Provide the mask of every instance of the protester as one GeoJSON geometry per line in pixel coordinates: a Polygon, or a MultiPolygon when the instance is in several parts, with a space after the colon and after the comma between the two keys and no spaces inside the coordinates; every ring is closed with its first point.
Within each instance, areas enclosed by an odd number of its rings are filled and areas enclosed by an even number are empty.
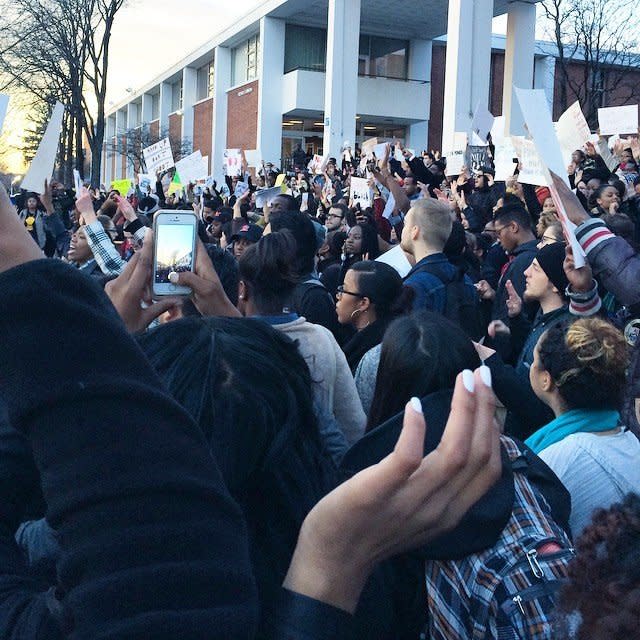
{"type": "Polygon", "coordinates": [[[385,263],[367,260],[355,263],[346,274],[343,285],[338,287],[336,309],[338,320],[342,325],[351,325],[356,329],[356,333],[343,347],[351,371],[355,372],[359,362],[367,351],[381,342],[389,323],[398,315],[408,312],[411,306],[414,291],[402,285],[402,280],[397,272],[385,263]]]}

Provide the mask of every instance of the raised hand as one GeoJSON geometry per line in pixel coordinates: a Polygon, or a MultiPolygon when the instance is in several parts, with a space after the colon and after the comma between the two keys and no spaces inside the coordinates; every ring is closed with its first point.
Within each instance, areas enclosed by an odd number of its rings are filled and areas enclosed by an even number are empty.
{"type": "Polygon", "coordinates": [[[510,279],[505,282],[505,286],[508,296],[506,302],[508,316],[511,318],[518,316],[522,311],[523,302],[522,299],[516,291],[510,279]]]}
{"type": "Polygon", "coordinates": [[[147,230],[142,249],[134,254],[120,275],[105,286],[105,291],[119,314],[128,330],[132,333],[140,332],[147,328],[152,321],[178,303],[178,298],[165,298],[157,303],[153,301],[151,295],[153,260],[153,234],[151,230],[147,230]]]}
{"type": "Polygon", "coordinates": [[[467,511],[498,479],[501,469],[499,429],[494,417],[495,399],[491,387],[491,374],[486,366],[473,372],[467,370],[458,375],[448,421],[438,448],[423,458],[426,425],[419,400],[413,398],[406,406],[402,430],[393,452],[377,464],[365,469],[339,486],[316,505],[304,521],[284,584],[286,588],[351,612],[355,610],[361,591],[368,576],[378,563],[397,554],[416,548],[455,526],[467,511]]]}
{"type": "Polygon", "coordinates": [[[122,214],[128,222],[132,222],[133,220],[137,219],[137,215],[130,202],[125,198],[116,194],[116,201],[118,205],[118,209],[122,214]]]}
{"type": "Polygon", "coordinates": [[[582,268],[576,268],[573,251],[570,243],[567,242],[565,251],[566,255],[563,264],[563,269],[571,287],[572,292],[579,293],[587,293],[593,288],[594,282],[592,271],[588,261],[582,268]]]}
{"type": "Polygon", "coordinates": [[[488,300],[495,300],[496,292],[486,280],[481,280],[475,285],[481,299],[488,300]]]}
{"type": "Polygon", "coordinates": [[[488,326],[487,333],[490,337],[495,338],[499,334],[510,336],[511,332],[510,328],[501,320],[493,320],[488,326]]]}

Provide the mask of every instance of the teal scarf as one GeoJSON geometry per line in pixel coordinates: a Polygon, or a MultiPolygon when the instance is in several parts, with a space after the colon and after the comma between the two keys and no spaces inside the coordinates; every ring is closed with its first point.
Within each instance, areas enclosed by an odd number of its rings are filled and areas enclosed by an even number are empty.
{"type": "Polygon", "coordinates": [[[620,416],[617,410],[594,410],[576,409],[562,414],[530,436],[525,442],[536,454],[550,446],[562,440],[569,435],[581,432],[602,432],[611,430],[620,424],[620,416]]]}

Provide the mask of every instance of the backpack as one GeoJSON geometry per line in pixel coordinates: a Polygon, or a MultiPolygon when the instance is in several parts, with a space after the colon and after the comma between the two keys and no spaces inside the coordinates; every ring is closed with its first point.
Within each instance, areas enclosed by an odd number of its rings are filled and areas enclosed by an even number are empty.
{"type": "Polygon", "coordinates": [[[527,456],[511,438],[503,436],[500,441],[512,464],[515,494],[512,513],[498,541],[493,547],[457,560],[425,560],[426,603],[428,619],[425,636],[431,640],[484,640],[489,638],[499,640],[550,640],[555,637],[552,625],[556,594],[566,578],[568,564],[574,553],[565,531],[552,519],[550,507],[544,497],[527,476],[527,456]]]}
{"type": "Polygon", "coordinates": [[[466,294],[465,271],[457,267],[453,279],[436,265],[425,264],[411,274],[422,272],[429,273],[439,279],[445,287],[445,294],[446,300],[443,315],[463,330],[467,336],[473,340],[478,340],[485,334],[481,318],[479,305],[477,300],[471,301],[466,294]]]}

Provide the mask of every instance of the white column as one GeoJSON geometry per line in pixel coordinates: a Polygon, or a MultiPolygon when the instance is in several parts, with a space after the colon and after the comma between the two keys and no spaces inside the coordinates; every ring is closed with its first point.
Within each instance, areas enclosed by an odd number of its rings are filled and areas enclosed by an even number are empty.
{"type": "MultiPolygon", "coordinates": [[[[409,49],[408,72],[408,76],[409,80],[430,82],[432,62],[432,41],[415,39],[410,41],[409,49]]],[[[413,149],[418,153],[422,150],[428,148],[428,124],[430,116],[430,102],[431,98],[430,83],[427,84],[428,90],[425,104],[421,105],[424,119],[409,126],[406,146],[413,149]]]]}
{"type": "Polygon", "coordinates": [[[139,123],[139,105],[132,102],[127,105],[127,128],[135,128],[139,123]]]}
{"type": "MultiPolygon", "coordinates": [[[[115,116],[115,132],[118,149],[122,148],[123,140],[122,140],[125,135],[128,126],[127,121],[127,107],[117,110],[115,116]]],[[[123,153],[116,153],[116,170],[113,179],[124,178],[127,176],[122,175],[122,161],[123,153]]]]}
{"type": "Polygon", "coordinates": [[[265,162],[272,161],[276,166],[281,167],[282,135],[282,80],[284,65],[285,22],[276,18],[264,17],[260,19],[260,50],[258,70],[258,103],[257,146],[265,162]]]}
{"type": "Polygon", "coordinates": [[[532,89],[533,83],[536,9],[535,4],[517,1],[508,5],[507,31],[504,68],[503,108],[502,113],[505,117],[505,134],[520,135],[524,134],[524,121],[513,88],[532,89]]]}
{"type": "Polygon", "coordinates": [[[545,56],[535,59],[534,70],[534,89],[539,89],[544,90],[548,101],[551,113],[553,114],[555,79],[555,58],[552,56],[545,56]]]}
{"type": "Polygon", "coordinates": [[[211,157],[210,161],[212,174],[218,178],[222,176],[223,158],[224,151],[227,146],[227,109],[228,101],[227,92],[231,85],[231,49],[219,46],[215,48],[214,67],[214,84],[211,157]]]}
{"type": "Polygon", "coordinates": [[[148,126],[148,124],[152,121],[153,109],[152,105],[153,99],[152,95],[147,93],[142,94],[141,115],[141,123],[148,126]]]}
{"type": "Polygon", "coordinates": [[[105,143],[104,147],[106,151],[104,155],[103,172],[103,182],[107,188],[109,187],[111,182],[114,178],[112,170],[112,158],[115,152],[112,148],[112,144],[116,126],[115,123],[115,115],[108,115],[106,123],[106,130],[105,143]]]}
{"type": "Polygon", "coordinates": [[[329,0],[328,17],[326,71],[325,90],[325,120],[323,146],[323,152],[339,159],[343,143],[348,140],[353,148],[355,146],[358,75],[358,62],[361,0],[329,0]]]}
{"type": "Polygon", "coordinates": [[[197,69],[190,67],[183,68],[183,103],[182,108],[183,112],[182,121],[182,130],[181,132],[183,141],[193,141],[194,113],[193,107],[196,101],[197,95],[197,69]]]}
{"type": "Polygon", "coordinates": [[[171,84],[163,81],[160,85],[159,108],[159,117],[160,137],[166,134],[168,137],[169,119],[169,114],[171,113],[172,95],[173,88],[171,84]]]}
{"type": "Polygon", "coordinates": [[[474,111],[478,103],[488,107],[491,57],[491,32],[493,9],[493,0],[450,0],[448,7],[448,25],[446,55],[442,150],[452,148],[454,132],[469,132],[474,111]]]}

